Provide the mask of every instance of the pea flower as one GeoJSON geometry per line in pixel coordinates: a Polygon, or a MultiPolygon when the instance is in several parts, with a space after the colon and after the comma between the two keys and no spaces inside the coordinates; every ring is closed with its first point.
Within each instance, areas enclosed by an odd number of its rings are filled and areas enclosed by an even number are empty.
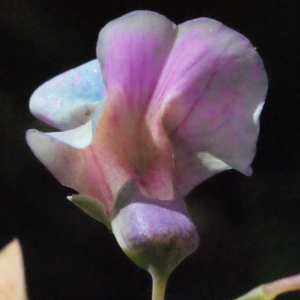
{"type": "Polygon", "coordinates": [[[140,266],[150,272],[154,280],[153,299],[163,299],[166,280],[175,267],[198,246],[198,237],[196,229],[189,216],[183,198],[197,185],[218,172],[233,168],[247,175],[251,174],[250,166],[256,151],[256,143],[259,130],[259,117],[267,91],[267,78],[262,61],[256,50],[245,37],[215,20],[203,18],[188,21],[177,26],[162,15],[148,11],[137,11],[125,15],[107,24],[100,32],[96,51],[97,59],[62,74],[39,87],[31,97],[30,110],[37,118],[62,131],[47,133],[31,130],[27,131],[27,142],[34,154],[62,184],[78,191],[79,195],[73,195],[68,198],[90,215],[110,227],[124,252],[140,266]]]}

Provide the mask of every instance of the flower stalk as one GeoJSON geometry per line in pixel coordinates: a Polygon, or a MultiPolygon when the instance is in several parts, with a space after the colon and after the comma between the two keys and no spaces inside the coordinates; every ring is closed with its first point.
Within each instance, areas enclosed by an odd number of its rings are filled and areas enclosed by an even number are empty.
{"type": "Polygon", "coordinates": [[[152,278],[153,285],[152,288],[152,300],[164,300],[165,296],[166,287],[168,278],[168,276],[159,275],[155,274],[151,274],[152,278]]]}
{"type": "Polygon", "coordinates": [[[297,275],[296,275],[277,280],[270,283],[264,284],[257,287],[252,290],[246,294],[234,300],[272,300],[274,299],[281,294],[288,292],[299,290],[300,290],[300,274],[299,274],[297,275]]]}

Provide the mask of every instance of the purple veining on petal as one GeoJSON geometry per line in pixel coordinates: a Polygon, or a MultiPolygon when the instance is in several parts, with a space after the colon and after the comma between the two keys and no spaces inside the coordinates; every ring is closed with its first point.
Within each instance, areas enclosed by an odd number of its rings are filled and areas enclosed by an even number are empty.
{"type": "MultiPolygon", "coordinates": [[[[227,164],[246,174],[255,154],[255,145],[258,133],[258,124],[253,121],[253,114],[265,99],[267,85],[267,78],[260,58],[248,40],[238,33],[226,27],[217,21],[202,18],[187,22],[178,26],[179,29],[177,39],[166,63],[151,103],[152,110],[149,115],[149,119],[153,118],[159,108],[163,113],[163,122],[171,140],[176,159],[182,151],[189,151],[192,156],[199,151],[206,151],[222,160],[227,164]]],[[[179,180],[197,182],[197,178],[190,180],[190,176],[184,177],[175,175],[179,180]]],[[[182,168],[177,168],[175,173],[180,173],[182,168]]],[[[191,170],[191,174],[197,174],[196,170],[191,170]]],[[[203,168],[199,165],[199,172],[203,168]]],[[[175,184],[182,185],[182,181],[175,184]]],[[[199,174],[199,180],[203,177],[199,174]]]]}
{"type": "Polygon", "coordinates": [[[175,25],[164,17],[155,13],[147,12],[134,12],[118,19],[108,24],[100,33],[97,48],[97,55],[103,70],[108,91],[111,94],[118,93],[118,101],[123,101],[119,104],[123,106],[129,105],[133,115],[136,109],[140,113],[138,114],[143,115],[146,109],[164,64],[174,41],[176,33],[175,25]]]}

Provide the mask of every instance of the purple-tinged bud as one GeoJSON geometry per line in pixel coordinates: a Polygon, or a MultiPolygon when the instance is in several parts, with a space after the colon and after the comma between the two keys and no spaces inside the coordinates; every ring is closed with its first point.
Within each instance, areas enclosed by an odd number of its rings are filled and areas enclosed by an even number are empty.
{"type": "Polygon", "coordinates": [[[197,231],[188,214],[183,198],[176,194],[172,200],[160,200],[148,198],[141,192],[135,181],[131,180],[124,184],[117,198],[116,203],[111,215],[111,223],[113,232],[119,244],[125,253],[140,267],[150,272],[152,276],[156,275],[168,277],[178,264],[198,247],[199,239],[197,231]]]}

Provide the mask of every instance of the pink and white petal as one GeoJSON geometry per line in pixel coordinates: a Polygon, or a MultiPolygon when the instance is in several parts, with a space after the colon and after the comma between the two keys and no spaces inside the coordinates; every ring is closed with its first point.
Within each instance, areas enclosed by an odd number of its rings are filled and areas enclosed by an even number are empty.
{"type": "MultiPolygon", "coordinates": [[[[183,156],[190,151],[191,153],[206,152],[221,160],[227,165],[247,174],[255,153],[259,126],[257,120],[265,98],[267,89],[267,78],[262,61],[255,49],[245,37],[217,21],[205,18],[201,18],[178,25],[178,35],[171,53],[162,73],[152,100],[148,118],[151,118],[160,111],[164,125],[178,157],[183,156]]],[[[176,173],[181,173],[181,167],[176,167],[176,173]]]]}
{"type": "Polygon", "coordinates": [[[163,67],[174,42],[176,35],[176,25],[160,14],[148,11],[135,11],[119,18],[107,24],[100,32],[97,47],[97,56],[100,62],[108,92],[112,98],[108,101],[117,101],[119,106],[131,110],[131,118],[135,113],[141,117],[146,109],[163,67]]]}
{"type": "Polygon", "coordinates": [[[98,142],[84,149],[80,150],[71,147],[63,143],[48,135],[35,130],[28,130],[26,136],[27,143],[35,155],[48,169],[57,179],[63,185],[73,188],[81,194],[88,195],[101,201],[105,206],[108,214],[113,204],[114,197],[120,187],[129,177],[125,169],[119,166],[119,162],[111,160],[109,154],[98,149],[98,142]]]}
{"type": "Polygon", "coordinates": [[[66,130],[73,129],[84,124],[89,120],[90,120],[96,107],[101,100],[105,100],[104,96],[106,93],[102,76],[98,60],[93,60],[78,67],[65,72],[57,76],[43,84],[35,91],[31,97],[29,106],[32,113],[34,115],[41,120],[50,125],[61,130],[66,130]]]}

